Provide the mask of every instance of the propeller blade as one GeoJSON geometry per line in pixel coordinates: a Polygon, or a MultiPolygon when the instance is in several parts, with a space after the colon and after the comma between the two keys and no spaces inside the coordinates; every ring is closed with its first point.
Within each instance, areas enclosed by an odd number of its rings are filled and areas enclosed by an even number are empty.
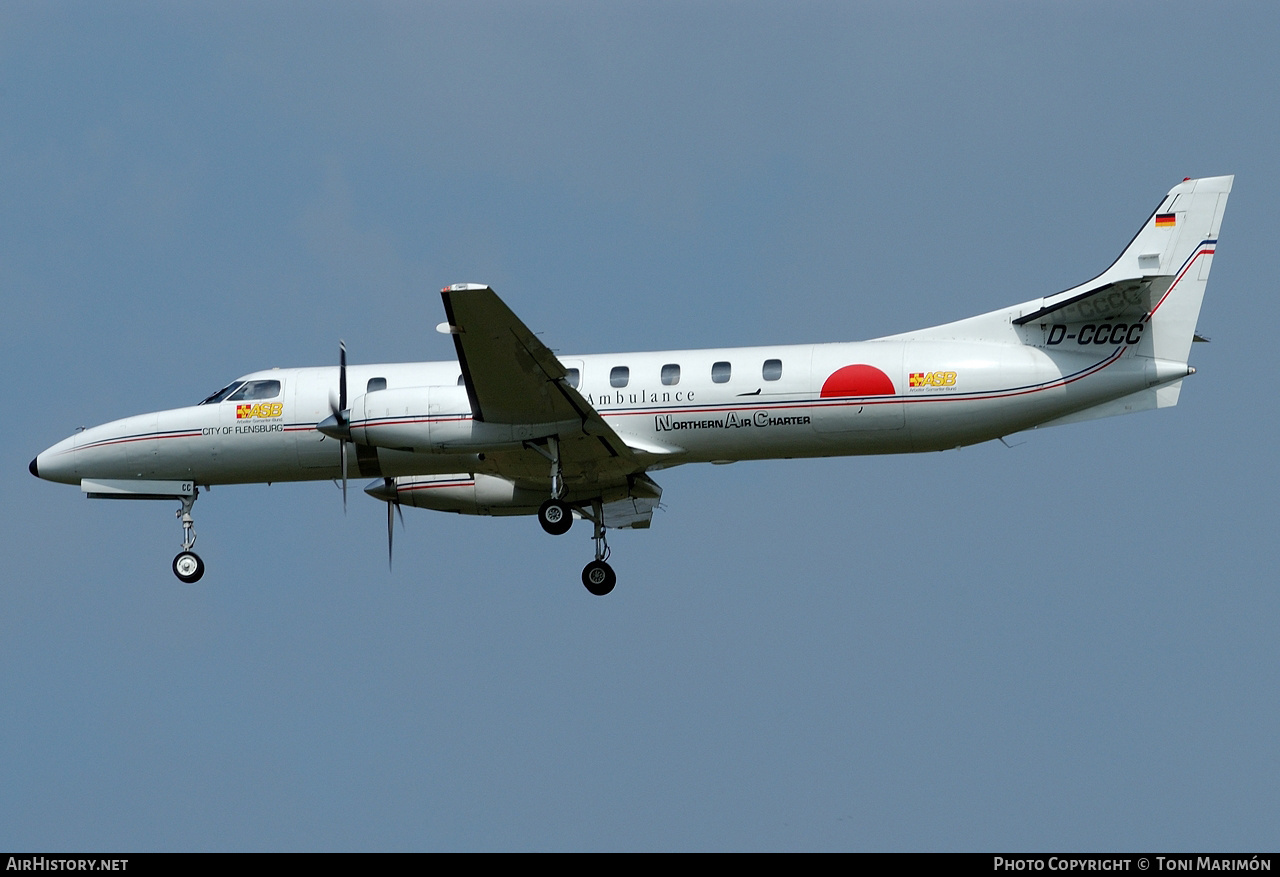
{"type": "Polygon", "coordinates": [[[332,395],[328,396],[332,416],[316,426],[323,434],[338,438],[340,447],[340,460],[342,480],[343,510],[345,515],[347,507],[348,462],[347,445],[350,435],[348,427],[347,407],[346,351],[344,340],[340,340],[339,363],[339,395],[336,405],[332,395]]]}
{"type": "Polygon", "coordinates": [[[392,569],[393,552],[394,514],[398,514],[403,528],[403,512],[398,499],[398,494],[395,479],[385,476],[381,485],[372,485],[366,488],[366,493],[387,503],[387,523],[388,559],[389,569],[392,569]]]}
{"type": "Polygon", "coordinates": [[[339,382],[339,404],[338,408],[339,412],[346,411],[347,405],[346,355],[345,342],[340,339],[340,359],[339,382]]]}
{"type": "Polygon", "coordinates": [[[344,441],[340,441],[340,450],[342,477],[342,490],[344,514],[346,513],[347,503],[347,487],[348,475],[347,462],[348,458],[347,451],[347,443],[344,441]]]}

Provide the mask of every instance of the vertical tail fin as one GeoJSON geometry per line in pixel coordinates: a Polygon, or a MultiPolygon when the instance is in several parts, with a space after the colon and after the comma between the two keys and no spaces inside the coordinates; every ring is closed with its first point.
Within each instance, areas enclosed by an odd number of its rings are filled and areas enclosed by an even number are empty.
{"type": "MultiPolygon", "coordinates": [[[[1012,319],[1015,326],[1044,321],[1048,318],[1060,324],[1047,340],[1049,346],[1059,343],[1063,337],[1078,338],[1068,327],[1075,324],[1098,344],[1105,343],[1097,330],[1102,321],[1137,319],[1146,326],[1135,351],[1138,355],[1173,363],[1186,363],[1189,354],[1233,175],[1184,181],[1170,190],[1120,256],[1104,273],[1085,283],[1027,305],[1041,305],[1012,319]]],[[[1121,327],[1108,321],[1108,341],[1121,327]]]]}
{"type": "Polygon", "coordinates": [[[1083,284],[1013,309],[1022,313],[1011,320],[1015,326],[1039,325],[1044,334],[1040,343],[1050,349],[1073,341],[1076,347],[1123,346],[1135,356],[1146,358],[1153,386],[1123,398],[1073,414],[1056,422],[1067,422],[1177,404],[1198,317],[1217,244],[1219,229],[1234,179],[1233,175],[1191,180],[1187,179],[1169,191],[1117,260],[1099,276],[1083,284]]]}
{"type": "Polygon", "coordinates": [[[1169,287],[1151,308],[1150,331],[1153,347],[1149,355],[1161,360],[1186,363],[1216,248],[1219,230],[1233,181],[1233,175],[1185,181],[1173,189],[1121,259],[1125,259],[1140,243],[1144,245],[1132,256],[1143,275],[1157,274],[1172,277],[1169,287]],[[1162,231],[1168,236],[1157,262],[1155,245],[1159,239],[1147,241],[1148,233],[1157,234],[1162,231]]]}

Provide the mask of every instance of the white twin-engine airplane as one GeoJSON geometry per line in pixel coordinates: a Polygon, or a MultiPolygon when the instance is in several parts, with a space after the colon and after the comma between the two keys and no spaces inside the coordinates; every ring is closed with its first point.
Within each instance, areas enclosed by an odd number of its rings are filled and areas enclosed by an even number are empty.
{"type": "Polygon", "coordinates": [[[78,432],[37,455],[28,468],[38,478],[78,485],[90,498],[179,499],[184,539],[172,569],[184,583],[200,580],[205,566],[195,553],[191,511],[201,486],[234,483],[342,479],[344,499],[348,469],[377,480],[365,492],[387,503],[389,560],[394,510],[403,505],[478,515],[536,515],[547,533],[564,534],[578,516],[594,525],[595,557],[581,573],[591,594],[609,594],[617,579],[607,560],[606,528],[647,528],[662,492],[649,472],[691,462],[936,451],[992,440],[1026,429],[1175,405],[1183,379],[1194,372],[1187,362],[1233,176],[1184,180],[1168,193],[1119,258],[1098,277],[1071,289],[947,325],[862,342],[557,357],[487,286],[460,283],[441,290],[447,320],[436,328],[453,336],[458,362],[346,365],[344,349],[337,367],[262,370],[239,378],[195,406],[129,417],[78,432]]]}

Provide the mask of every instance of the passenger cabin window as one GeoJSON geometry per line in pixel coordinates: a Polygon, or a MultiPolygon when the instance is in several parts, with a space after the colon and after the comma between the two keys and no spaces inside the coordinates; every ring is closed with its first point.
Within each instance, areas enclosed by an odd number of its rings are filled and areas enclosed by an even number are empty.
{"type": "Polygon", "coordinates": [[[731,363],[724,361],[713,363],[712,370],[712,381],[715,383],[725,383],[730,380],[731,372],[731,363]]]}
{"type": "Polygon", "coordinates": [[[569,385],[575,389],[579,387],[580,379],[580,370],[577,368],[568,368],[566,371],[566,380],[569,385]]]}
{"type": "Polygon", "coordinates": [[[782,374],[782,363],[780,359],[767,359],[763,365],[762,374],[764,381],[776,381],[780,379],[782,374]]]}
{"type": "Polygon", "coordinates": [[[464,379],[463,375],[459,374],[458,379],[457,377],[456,385],[460,387],[464,385],[464,379]]]}
{"type": "Polygon", "coordinates": [[[626,387],[629,381],[629,368],[624,366],[619,366],[611,368],[610,377],[610,383],[612,387],[619,388],[626,387]]]}
{"type": "Polygon", "coordinates": [[[267,380],[263,381],[248,381],[238,390],[229,397],[227,401],[251,401],[272,399],[278,396],[281,390],[281,382],[277,380],[267,380]]]}
{"type": "Polygon", "coordinates": [[[672,386],[677,385],[680,379],[680,366],[677,364],[667,364],[662,366],[660,376],[662,385],[672,386]]]}
{"type": "Polygon", "coordinates": [[[382,377],[376,377],[370,379],[367,384],[366,392],[372,392],[386,389],[387,385],[387,380],[382,377]]]}
{"type": "Polygon", "coordinates": [[[209,396],[199,403],[200,405],[215,404],[224,400],[234,391],[241,386],[241,381],[235,381],[215,393],[209,396]]]}

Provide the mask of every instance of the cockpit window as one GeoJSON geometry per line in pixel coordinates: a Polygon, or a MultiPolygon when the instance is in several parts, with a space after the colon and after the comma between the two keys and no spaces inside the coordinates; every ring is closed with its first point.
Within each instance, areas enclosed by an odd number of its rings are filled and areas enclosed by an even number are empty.
{"type": "Polygon", "coordinates": [[[215,393],[209,396],[199,403],[200,405],[215,404],[224,400],[234,391],[240,387],[242,382],[237,380],[228,385],[215,393]]]}
{"type": "Polygon", "coordinates": [[[277,380],[266,380],[264,381],[248,381],[238,390],[228,397],[228,401],[251,401],[273,399],[281,393],[281,382],[277,380]]]}

